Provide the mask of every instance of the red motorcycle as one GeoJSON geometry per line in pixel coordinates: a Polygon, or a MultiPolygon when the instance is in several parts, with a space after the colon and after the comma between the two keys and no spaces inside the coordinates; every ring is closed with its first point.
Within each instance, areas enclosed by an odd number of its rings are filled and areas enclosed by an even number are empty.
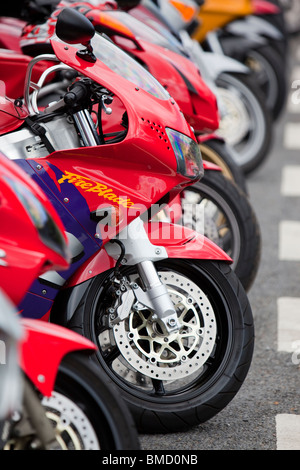
{"type": "MultiPolygon", "coordinates": [[[[201,77],[196,66],[175,48],[175,52],[163,48],[164,38],[126,13],[119,11],[93,9],[89,3],[77,2],[72,6],[87,16],[99,31],[104,31],[115,43],[132,56],[157,78],[179,105],[189,123],[197,136],[204,161],[205,174],[201,181],[182,193],[177,203],[183,207],[177,213],[177,219],[170,219],[178,223],[183,223],[188,227],[200,230],[229,254],[233,261],[233,267],[245,289],[249,290],[254,281],[260,263],[261,242],[259,225],[249,200],[229,179],[239,183],[241,188],[245,190],[245,179],[231,158],[225,142],[220,140],[214,133],[219,125],[219,116],[216,99],[201,77]],[[219,168],[209,163],[218,164],[219,168]],[[135,34],[128,27],[132,27],[135,34]],[[141,35],[147,39],[140,39],[141,35]]],[[[24,28],[21,43],[24,51],[33,56],[38,52],[51,51],[50,38],[54,31],[59,10],[56,10],[47,21],[39,25],[31,24],[24,28]]],[[[14,83],[4,75],[11,73],[11,66],[3,67],[0,75],[10,88],[10,96],[21,96],[22,91],[14,88],[14,83]]],[[[119,114],[115,112],[109,118],[109,124],[112,129],[118,125],[119,114]]],[[[55,94],[62,94],[66,86],[65,82],[61,82],[61,88],[57,82],[54,84],[55,94]]],[[[13,61],[15,66],[19,60],[25,61],[26,55],[19,58],[15,55],[13,61]]],[[[13,75],[17,77],[25,76],[20,72],[13,75]]],[[[5,62],[3,53],[0,61],[5,62]]],[[[60,2],[60,6],[69,2],[60,2]]],[[[12,61],[10,55],[7,61],[12,61]]]]}
{"type": "Polygon", "coordinates": [[[230,180],[223,178],[231,174],[230,179],[240,183],[240,188],[245,189],[244,182],[231,159],[229,150],[224,141],[220,141],[215,133],[219,126],[220,121],[216,98],[202,78],[195,64],[176,48],[164,47],[164,38],[156,32],[123,11],[98,11],[76,2],[77,8],[89,18],[98,32],[104,32],[120,47],[132,56],[150,72],[169,92],[176,101],[197,136],[204,162],[205,173],[201,181],[181,193],[182,218],[186,226],[197,229],[202,222],[201,216],[197,216],[204,206],[204,234],[225,250],[233,259],[233,268],[241,281],[245,289],[249,290],[255,278],[260,260],[261,244],[259,224],[249,201],[230,180]],[[222,174],[213,166],[209,162],[220,165],[222,174]],[[199,208],[194,211],[190,211],[191,204],[199,208]]]}
{"type": "Polygon", "coordinates": [[[2,223],[0,233],[0,279],[1,293],[0,329],[1,345],[6,345],[7,361],[1,362],[0,375],[0,448],[6,450],[63,450],[100,449],[104,450],[139,449],[139,444],[134,424],[125,404],[121,401],[108,377],[92,364],[91,357],[97,347],[92,342],[64,328],[37,320],[21,319],[16,316],[14,305],[18,304],[35,278],[51,269],[67,269],[68,263],[67,238],[60,220],[42,191],[15,163],[0,154],[0,210],[2,223]]]}
{"type": "Polygon", "coordinates": [[[69,270],[46,273],[33,284],[21,306],[23,316],[39,314],[82,334],[97,344],[97,363],[115,383],[132,411],[140,431],[173,432],[208,420],[227,405],[243,383],[250,365],[253,351],[253,319],[248,299],[238,279],[230,266],[231,258],[208,238],[185,227],[153,219],[165,205],[172,208],[172,201],[183,191],[204,175],[201,157],[195,136],[176,103],[154,77],[107,38],[97,34],[89,20],[73,9],[64,9],[58,16],[56,32],[61,41],[51,40],[52,54],[35,57],[29,65],[24,96],[26,102],[6,100],[0,114],[1,146],[41,186],[60,215],[71,241],[72,261],[69,270]],[[51,73],[60,73],[62,69],[73,76],[73,82],[59,99],[41,108],[38,98],[51,73]],[[31,70],[38,61],[57,62],[46,70],[35,85],[31,79],[31,70]],[[104,117],[114,116],[114,131],[104,117]],[[11,116],[10,126],[13,131],[7,132],[7,114],[11,116]]]}

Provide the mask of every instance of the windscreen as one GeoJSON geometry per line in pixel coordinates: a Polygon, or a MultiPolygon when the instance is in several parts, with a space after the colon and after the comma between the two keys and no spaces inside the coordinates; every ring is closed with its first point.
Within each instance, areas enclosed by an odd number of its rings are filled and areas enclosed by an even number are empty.
{"type": "Polygon", "coordinates": [[[114,17],[130,29],[137,39],[142,39],[149,42],[167,49],[182,55],[185,55],[184,51],[181,44],[170,31],[158,22],[151,19],[151,17],[145,17],[145,21],[147,21],[147,24],[124,12],[115,10],[117,11],[108,11],[104,14],[114,17]]]}
{"type": "Polygon", "coordinates": [[[137,62],[126,53],[109,40],[97,33],[96,33],[91,42],[93,48],[93,52],[97,58],[113,71],[142,89],[154,96],[162,100],[167,100],[171,97],[169,94],[152,75],[137,62]]]}

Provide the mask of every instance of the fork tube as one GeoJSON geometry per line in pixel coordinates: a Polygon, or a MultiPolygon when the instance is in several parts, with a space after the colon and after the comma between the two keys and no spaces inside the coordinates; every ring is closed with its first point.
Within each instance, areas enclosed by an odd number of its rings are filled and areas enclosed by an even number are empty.
{"type": "Polygon", "coordinates": [[[166,285],[161,281],[152,260],[146,260],[137,264],[140,276],[145,286],[148,295],[154,308],[155,315],[165,326],[167,333],[172,333],[178,331],[180,327],[175,309],[168,292],[166,285]]]}
{"type": "Polygon", "coordinates": [[[96,133],[93,128],[93,122],[87,110],[85,109],[77,112],[72,115],[82,138],[85,146],[96,146],[100,144],[98,137],[96,133]]]}

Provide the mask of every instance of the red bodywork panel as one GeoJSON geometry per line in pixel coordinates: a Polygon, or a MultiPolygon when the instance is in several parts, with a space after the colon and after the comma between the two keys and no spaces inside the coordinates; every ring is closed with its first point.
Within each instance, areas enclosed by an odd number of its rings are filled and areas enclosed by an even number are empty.
{"type": "Polygon", "coordinates": [[[220,118],[215,95],[205,83],[193,62],[182,56],[172,51],[163,48],[140,39],[139,42],[141,49],[131,47],[135,44],[120,37],[113,37],[116,44],[126,51],[133,54],[137,60],[143,62],[151,74],[163,85],[178,104],[190,125],[194,128],[195,133],[205,133],[214,131],[219,128],[219,122],[220,118]]]}
{"type": "Polygon", "coordinates": [[[16,306],[19,303],[34,280],[42,273],[52,268],[63,269],[68,267],[68,260],[45,244],[41,239],[37,230],[23,204],[16,194],[14,186],[16,184],[26,188],[41,202],[43,206],[52,217],[66,240],[64,228],[61,221],[43,192],[15,163],[0,154],[0,216],[1,220],[0,247],[5,252],[4,265],[0,265],[0,286],[16,306]]]}
{"type": "Polygon", "coordinates": [[[90,18],[96,29],[100,27],[100,30],[106,32],[113,40],[118,45],[124,50],[136,58],[168,91],[178,104],[189,123],[194,129],[195,133],[201,133],[215,131],[219,126],[219,122],[220,118],[218,110],[216,97],[203,80],[196,65],[190,60],[184,56],[140,38],[135,37],[132,31],[114,16],[107,12],[103,12],[94,9],[89,11],[86,16],[90,18]]]}
{"type": "MultiPolygon", "coordinates": [[[[13,131],[20,127],[23,123],[23,121],[27,116],[28,114],[26,109],[17,107],[12,99],[7,97],[7,90],[6,83],[0,80],[0,135],[13,131]]],[[[1,71],[0,74],[1,77],[1,71]]]]}
{"type": "Polygon", "coordinates": [[[44,396],[50,396],[53,390],[56,377],[60,363],[64,356],[71,352],[81,350],[88,350],[93,351],[97,349],[96,345],[82,336],[69,330],[54,324],[46,323],[43,321],[26,319],[22,319],[21,322],[24,329],[24,338],[21,345],[21,368],[33,383],[44,396]]]}
{"type": "MultiPolygon", "coordinates": [[[[180,259],[209,260],[224,261],[232,264],[232,259],[220,248],[206,237],[196,232],[181,225],[172,224],[161,222],[152,222],[145,225],[150,241],[155,245],[165,247],[169,258],[180,259]]],[[[99,253],[97,253],[91,258],[69,279],[64,288],[72,287],[96,276],[114,267],[116,261],[110,257],[103,248],[99,253]]]]}
{"type": "MultiPolygon", "coordinates": [[[[36,227],[39,220],[38,201],[42,205],[59,228],[62,236],[67,240],[65,236],[64,228],[57,214],[43,192],[24,171],[13,162],[0,154],[0,216],[1,220],[0,241],[1,256],[0,271],[0,281],[1,289],[5,292],[15,305],[19,303],[34,280],[39,275],[51,269],[62,269],[68,267],[68,261],[63,254],[58,254],[56,250],[43,241],[36,227]]],[[[28,377],[43,395],[50,396],[53,390],[57,372],[62,358],[67,354],[76,350],[88,350],[93,351],[97,349],[93,343],[81,336],[64,328],[41,321],[22,319],[23,335],[19,346],[20,354],[20,366],[28,377]]]]}

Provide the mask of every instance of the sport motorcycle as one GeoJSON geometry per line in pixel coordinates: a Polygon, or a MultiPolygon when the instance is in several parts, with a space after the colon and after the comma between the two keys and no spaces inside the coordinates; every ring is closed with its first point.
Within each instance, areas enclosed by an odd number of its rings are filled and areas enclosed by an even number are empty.
{"type": "Polygon", "coordinates": [[[139,449],[139,441],[133,421],[125,404],[120,398],[107,376],[92,363],[91,357],[97,347],[90,341],[71,331],[56,325],[36,320],[21,318],[15,307],[21,300],[35,278],[51,269],[66,269],[70,261],[65,230],[56,213],[39,187],[15,163],[0,154],[0,210],[2,223],[0,233],[0,336],[4,354],[0,367],[0,450],[126,450],[139,449]]]}
{"type": "MultiPolygon", "coordinates": [[[[247,292],[253,284],[259,265],[261,249],[261,242],[259,225],[249,199],[233,184],[225,180],[224,176],[232,172],[245,189],[235,165],[230,166],[230,159],[223,160],[227,147],[215,134],[219,126],[219,115],[215,97],[199,75],[197,67],[186,57],[162,47],[164,38],[126,13],[118,11],[102,11],[91,9],[89,4],[77,2],[73,6],[88,17],[97,29],[106,33],[115,43],[132,56],[158,79],[179,105],[197,137],[204,160],[205,173],[200,183],[194,184],[190,190],[185,190],[178,201],[182,206],[180,217],[175,220],[178,224],[181,220],[190,228],[203,227],[203,232],[229,254],[233,260],[233,267],[247,292]],[[220,164],[223,174],[214,166],[208,164],[207,160],[220,164]],[[136,35],[129,29],[132,24],[136,35]],[[141,35],[147,39],[142,41],[141,35]],[[190,210],[193,205],[194,211],[190,210]]],[[[37,29],[33,24],[25,28],[21,43],[32,56],[38,51],[51,51],[49,42],[57,17],[56,11],[46,24],[37,29]]],[[[58,82],[54,85],[56,94],[62,93],[65,86],[63,82],[60,90],[58,82]]],[[[11,68],[3,68],[2,75],[11,68]]],[[[17,96],[15,90],[13,96],[17,96]]]]}
{"type": "Polygon", "coordinates": [[[203,177],[203,165],[199,148],[193,132],[174,100],[152,75],[104,36],[96,34],[92,23],[76,10],[65,8],[59,14],[56,25],[57,39],[50,40],[54,54],[37,56],[31,61],[27,73],[24,101],[6,100],[5,118],[1,115],[1,146],[42,188],[59,214],[70,236],[72,263],[66,271],[53,271],[39,277],[32,285],[24,301],[19,306],[23,316],[38,316],[78,332],[97,344],[96,363],[114,382],[133,414],[138,430],[145,432],[174,432],[208,420],[228,404],[242,385],[250,366],[253,352],[254,330],[251,308],[244,289],[230,266],[232,259],[213,242],[194,230],[159,219],[162,208],[171,206],[177,195],[203,177]],[[75,79],[58,101],[50,102],[41,109],[37,99],[50,75],[62,70],[72,73],[75,79]],[[42,74],[37,83],[31,82],[31,70],[37,62],[49,60],[51,65],[42,74]],[[114,129],[107,123],[114,114],[114,129]],[[8,133],[7,114],[11,120],[8,133]]]}

